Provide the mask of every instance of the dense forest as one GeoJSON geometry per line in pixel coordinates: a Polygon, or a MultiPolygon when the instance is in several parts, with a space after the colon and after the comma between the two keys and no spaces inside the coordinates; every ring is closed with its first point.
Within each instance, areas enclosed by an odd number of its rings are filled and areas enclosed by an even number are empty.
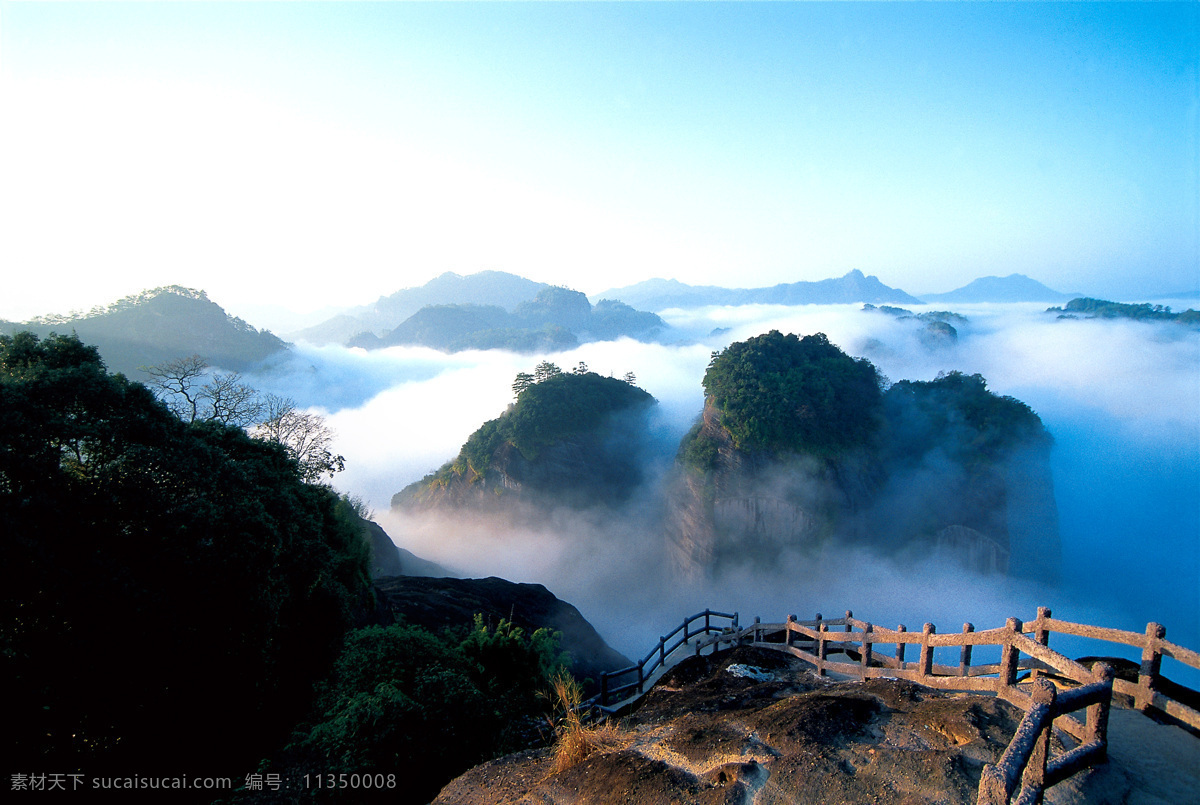
{"type": "Polygon", "coordinates": [[[645,436],[644,423],[638,418],[656,403],[652,395],[634,385],[631,374],[624,381],[590,372],[583,364],[566,373],[556,365],[544,360],[533,373],[519,373],[513,385],[516,400],[501,416],[488,421],[469,436],[456,458],[417,483],[411,484],[393,497],[392,506],[435,505],[451,500],[460,505],[468,496],[497,503],[520,487],[526,500],[537,498],[549,502],[580,506],[623,500],[640,483],[643,470],[639,447],[645,436]]]}
{"type": "Polygon", "coordinates": [[[478,621],[439,637],[381,616],[368,577],[370,547],[353,503],[312,479],[283,445],[211,419],[184,422],[145,386],[108,372],[97,351],[73,336],[24,334],[0,337],[0,645],[9,704],[1,732],[6,765],[12,773],[77,772],[91,776],[209,774],[231,775],[242,786],[247,775],[265,770],[292,782],[287,799],[363,799],[362,791],[296,790],[303,773],[390,773],[389,801],[426,802],[447,779],[481,760],[534,739],[542,703],[535,694],[561,666],[556,635],[478,621]]]}
{"type": "Polygon", "coordinates": [[[1160,305],[1121,303],[1092,298],[1081,297],[1073,299],[1062,307],[1048,307],[1047,312],[1058,313],[1060,318],[1101,318],[1105,319],[1120,318],[1139,320],[1148,320],[1171,321],[1191,325],[1200,324],[1200,312],[1189,308],[1182,312],[1173,312],[1169,306],[1160,305]]]}

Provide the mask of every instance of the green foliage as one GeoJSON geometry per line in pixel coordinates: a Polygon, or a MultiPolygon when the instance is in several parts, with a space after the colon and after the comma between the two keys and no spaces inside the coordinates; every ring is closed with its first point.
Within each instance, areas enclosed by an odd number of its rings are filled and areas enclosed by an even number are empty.
{"type": "Polygon", "coordinates": [[[688,432],[681,441],[677,459],[686,466],[705,472],[715,469],[718,457],[718,446],[704,430],[699,420],[688,432]]]}
{"type": "Polygon", "coordinates": [[[820,333],[803,337],[773,331],[732,345],[712,358],[703,381],[705,391],[723,415],[721,421],[739,449],[750,451],[789,452],[828,456],[867,442],[877,430],[881,403],[878,373],[869,361],[849,357],[820,333]]]}
{"type": "Polygon", "coordinates": [[[936,445],[944,447],[965,466],[977,468],[997,461],[1005,450],[1019,442],[1049,439],[1039,417],[1028,405],[1012,397],[996,395],[987,389],[985,378],[978,374],[968,375],[959,372],[942,373],[933,381],[898,381],[885,394],[885,407],[889,428],[891,453],[900,460],[916,458],[936,445]]]}
{"type": "Polygon", "coordinates": [[[544,379],[523,386],[514,405],[500,417],[486,422],[468,438],[455,461],[438,472],[435,480],[448,478],[449,473],[462,474],[470,470],[479,475],[484,475],[501,446],[509,442],[527,458],[534,459],[544,448],[572,435],[594,431],[614,412],[651,404],[654,398],[646,392],[623,382],[588,372],[563,373],[552,363],[544,362],[538,367],[536,376],[544,379]]]}
{"type": "Polygon", "coordinates": [[[244,370],[287,348],[287,344],[268,331],[259,331],[242,320],[229,315],[202,292],[177,286],[168,286],[147,291],[121,300],[106,308],[96,308],[89,313],[38,318],[27,325],[16,325],[45,339],[54,331],[73,331],[89,343],[97,344],[107,366],[140,378],[140,367],[156,365],[180,355],[188,355],[201,349],[211,362],[230,370],[244,370]]]}
{"type": "Polygon", "coordinates": [[[1127,318],[1137,320],[1152,320],[1175,321],[1187,324],[1193,324],[1200,320],[1200,312],[1190,309],[1180,313],[1172,313],[1170,306],[1152,305],[1148,303],[1134,304],[1120,303],[1092,298],[1074,298],[1063,307],[1051,307],[1046,312],[1058,312],[1064,317],[1073,317],[1078,314],[1083,314],[1090,318],[1127,318]]]}
{"type": "Polygon", "coordinates": [[[6,713],[2,743],[15,766],[162,769],[182,758],[214,768],[247,761],[280,737],[308,705],[313,681],[325,673],[357,608],[369,594],[369,548],[351,508],[327,487],[303,483],[296,464],[279,445],[251,439],[241,429],[214,422],[183,423],[141,385],[107,372],[95,349],[72,337],[22,334],[0,339],[0,642],[12,705],[6,713]]]}
{"type": "MultiPolygon", "coordinates": [[[[348,634],[344,649],[322,690],[315,722],[299,733],[285,754],[285,763],[294,768],[314,768],[323,773],[373,773],[399,771],[406,775],[400,801],[428,802],[447,781],[479,762],[527,746],[537,738],[543,705],[537,695],[552,676],[565,673],[558,635],[541,628],[527,638],[523,630],[504,620],[492,628],[477,615],[471,630],[463,640],[446,633],[439,637],[421,628],[404,624],[360,629],[348,634]]],[[[346,791],[347,800],[359,801],[370,792],[346,791]]],[[[389,801],[396,801],[397,791],[378,792],[389,801]]],[[[327,792],[329,799],[338,799],[338,792],[327,792]]]]}
{"type": "Polygon", "coordinates": [[[574,434],[594,431],[615,412],[649,404],[654,400],[650,394],[627,383],[590,372],[583,374],[556,374],[529,387],[519,395],[516,405],[499,419],[498,431],[527,458],[534,459],[542,449],[574,434]]]}

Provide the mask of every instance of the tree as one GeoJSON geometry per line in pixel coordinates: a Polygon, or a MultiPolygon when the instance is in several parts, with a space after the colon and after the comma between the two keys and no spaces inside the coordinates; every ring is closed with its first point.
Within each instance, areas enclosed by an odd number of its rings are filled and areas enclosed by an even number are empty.
{"type": "Polygon", "coordinates": [[[184,423],[143,385],[107,372],[96,349],[65,335],[0,337],[0,652],[9,704],[0,723],[0,747],[13,768],[103,768],[114,773],[171,767],[183,756],[205,768],[249,768],[288,735],[313,698],[315,681],[326,674],[359,607],[368,607],[370,547],[350,506],[327,487],[304,482],[286,450],[211,419],[184,423]]]}
{"type": "Polygon", "coordinates": [[[264,409],[264,404],[257,390],[241,381],[240,373],[215,373],[210,382],[201,389],[208,406],[208,419],[232,426],[246,427],[257,421],[264,409]]]}
{"type": "Polygon", "coordinates": [[[573,371],[574,374],[579,375],[586,374],[588,371],[588,366],[584,361],[580,361],[573,371]]]}
{"type": "Polygon", "coordinates": [[[179,418],[186,422],[194,422],[201,418],[203,396],[203,380],[209,369],[207,360],[195,354],[187,357],[177,358],[155,366],[141,368],[152,378],[152,386],[158,391],[158,395],[179,418]]]}
{"type": "Polygon", "coordinates": [[[623,381],[631,385],[636,385],[636,375],[631,371],[624,374],[623,381]]]}
{"type": "Polygon", "coordinates": [[[300,466],[302,477],[309,482],[318,482],[325,473],[331,475],[344,470],[344,457],[331,451],[334,434],[320,415],[299,410],[294,400],[273,395],[266,395],[263,404],[264,419],[251,430],[251,435],[255,438],[280,444],[300,466]]]}
{"type": "Polygon", "coordinates": [[[512,387],[515,396],[517,396],[535,382],[533,375],[523,372],[517,374],[512,387]]]}
{"type": "Polygon", "coordinates": [[[534,374],[534,383],[540,383],[550,378],[562,374],[561,370],[556,364],[544,360],[535,367],[534,374]]]}
{"type": "Polygon", "coordinates": [[[158,365],[141,368],[152,378],[151,383],[158,395],[180,418],[189,423],[207,420],[216,421],[222,424],[246,427],[256,422],[262,411],[262,402],[256,389],[242,382],[240,373],[210,373],[211,367],[201,355],[194,355],[173,359],[158,365]]]}

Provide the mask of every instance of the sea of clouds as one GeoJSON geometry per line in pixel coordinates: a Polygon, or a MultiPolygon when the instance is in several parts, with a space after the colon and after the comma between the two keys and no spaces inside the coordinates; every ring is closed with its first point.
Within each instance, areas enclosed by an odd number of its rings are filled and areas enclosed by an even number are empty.
{"type": "MultiPolygon", "coordinates": [[[[836,617],[847,609],[870,621],[919,629],[924,620],[955,632],[968,620],[981,629],[1002,624],[1008,615],[1031,619],[1039,605],[1050,606],[1058,618],[1142,631],[1149,620],[1166,624],[1169,639],[1200,648],[1200,333],[1172,323],[1059,319],[1037,304],[955,305],[953,311],[967,317],[956,343],[926,344],[920,322],[862,310],[861,305],[720,307],[659,312],[672,328],[664,343],[600,342],[544,357],[483,350],[448,355],[424,348],[399,347],[375,351],[298,344],[287,360],[251,379],[262,389],[287,395],[326,416],[347,467],[333,482],[339,490],[364,498],[397,543],[464,576],[500,576],[516,581],[541,583],[577,606],[620,651],[639,657],[686,615],[709,607],[776,622],[789,615],[836,617]],[[772,573],[730,574],[690,585],[668,580],[661,541],[638,502],[619,512],[557,513],[538,527],[515,528],[480,520],[415,518],[390,510],[391,495],[452,459],[470,434],[513,402],[512,379],[547,357],[567,371],[583,361],[590,370],[620,378],[628,372],[659,401],[656,426],[664,450],[653,470],[660,472],[703,406],[702,378],[713,351],[772,329],[804,335],[821,331],[849,354],[869,358],[889,380],[931,380],[944,370],[981,373],[994,393],[1016,397],[1038,412],[1055,441],[1051,459],[1064,559],[1061,583],[1050,586],[1010,578],[976,577],[931,558],[903,564],[859,549],[784,561],[772,573]]],[[[1080,654],[1104,647],[1078,646],[1080,654]]]]}

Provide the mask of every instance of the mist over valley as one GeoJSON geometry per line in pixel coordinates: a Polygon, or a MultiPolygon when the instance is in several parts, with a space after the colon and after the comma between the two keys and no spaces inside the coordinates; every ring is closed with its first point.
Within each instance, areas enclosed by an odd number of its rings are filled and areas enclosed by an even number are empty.
{"type": "Polygon", "coordinates": [[[347,464],[334,486],[365,498],[396,543],[463,576],[488,576],[541,583],[576,605],[615,647],[633,656],[680,616],[708,606],[771,618],[851,609],[881,623],[912,621],[997,623],[1045,604],[1066,617],[1139,630],[1148,620],[1160,620],[1184,645],[1200,636],[1200,511],[1200,396],[1194,368],[1200,364],[1200,340],[1193,328],[1162,322],[1057,318],[1042,302],[953,304],[954,338],[929,338],[929,313],[946,312],[941,305],[906,305],[907,315],[864,309],[863,304],[713,306],[659,310],[674,342],[597,341],[541,356],[494,350],[464,350],[449,354],[416,346],[371,350],[298,343],[286,357],[251,377],[257,386],[289,395],[327,415],[347,464]],[[1037,413],[1053,441],[1049,457],[1061,544],[1061,572],[1054,584],[1001,574],[977,575],[928,555],[910,553],[902,559],[863,546],[827,544],[819,556],[781,555],[777,567],[733,570],[690,581],[674,576],[659,530],[662,480],[671,472],[680,442],[705,407],[701,382],[713,352],[774,329],[801,335],[821,333],[851,356],[868,358],[888,380],[932,381],[945,371],[983,375],[992,394],[1015,397],[1037,413]],[[618,379],[628,374],[657,401],[648,437],[637,445],[644,489],[619,505],[552,509],[519,523],[472,514],[416,513],[392,509],[392,496],[453,460],[471,433],[514,403],[513,379],[545,359],[568,371],[582,362],[591,372],[618,379]]]}

